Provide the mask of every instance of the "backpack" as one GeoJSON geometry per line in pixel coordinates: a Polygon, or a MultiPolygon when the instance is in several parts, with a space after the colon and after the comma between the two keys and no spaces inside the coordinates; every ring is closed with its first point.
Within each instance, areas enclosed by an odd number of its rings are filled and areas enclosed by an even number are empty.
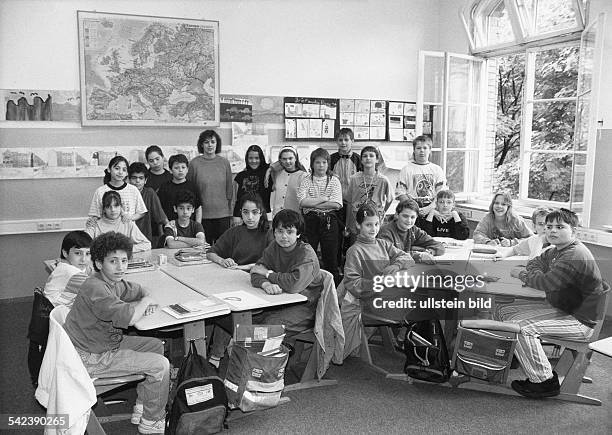
{"type": "Polygon", "coordinates": [[[226,427],[226,419],[228,412],[228,403],[223,380],[218,376],[216,368],[196,352],[195,341],[191,340],[188,354],[183,361],[177,375],[176,388],[171,395],[172,399],[170,407],[169,429],[168,433],[179,435],[195,434],[202,435],[218,433],[226,427]]]}
{"type": "Polygon", "coordinates": [[[38,377],[43,358],[46,348],[49,331],[49,316],[54,307],[52,303],[45,297],[42,289],[36,288],[34,292],[34,298],[32,307],[31,318],[28,329],[28,333],[27,337],[30,341],[28,355],[28,367],[30,374],[32,384],[36,386],[38,381],[38,377]]]}
{"type": "Polygon", "coordinates": [[[404,322],[407,329],[403,345],[406,358],[406,362],[404,368],[404,372],[412,378],[430,382],[442,383],[448,381],[450,377],[451,371],[448,352],[440,321],[436,319],[417,321],[410,321],[405,319],[404,322]]]}

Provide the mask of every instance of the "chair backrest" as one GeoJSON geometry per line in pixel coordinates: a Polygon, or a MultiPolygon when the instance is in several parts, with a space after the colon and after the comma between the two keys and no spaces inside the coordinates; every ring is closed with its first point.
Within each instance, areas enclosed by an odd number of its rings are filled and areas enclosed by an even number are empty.
{"type": "Polygon", "coordinates": [[[591,336],[591,341],[594,341],[598,339],[607,312],[607,308],[609,303],[610,295],[612,293],[610,285],[607,282],[603,281],[603,293],[600,299],[597,307],[596,316],[596,324],[593,329],[593,333],[591,336]]]}

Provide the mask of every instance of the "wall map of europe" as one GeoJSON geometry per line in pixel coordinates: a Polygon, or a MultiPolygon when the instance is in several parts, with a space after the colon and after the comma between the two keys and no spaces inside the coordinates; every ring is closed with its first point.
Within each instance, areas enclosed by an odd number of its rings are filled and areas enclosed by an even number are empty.
{"type": "Polygon", "coordinates": [[[123,125],[198,126],[219,125],[218,31],[218,22],[212,21],[88,12],[78,11],[82,125],[123,125]]]}

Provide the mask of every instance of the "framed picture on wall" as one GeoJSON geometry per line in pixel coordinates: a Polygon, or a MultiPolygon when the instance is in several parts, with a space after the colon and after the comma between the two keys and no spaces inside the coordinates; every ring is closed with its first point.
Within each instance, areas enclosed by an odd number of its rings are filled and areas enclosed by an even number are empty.
{"type": "Polygon", "coordinates": [[[79,51],[82,125],[89,126],[216,126],[220,121],[219,88],[219,21],[77,11],[79,51]]]}

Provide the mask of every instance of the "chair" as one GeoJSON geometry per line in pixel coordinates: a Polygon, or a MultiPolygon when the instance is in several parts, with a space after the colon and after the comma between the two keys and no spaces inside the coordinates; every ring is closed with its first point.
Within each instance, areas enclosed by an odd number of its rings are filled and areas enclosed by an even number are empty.
{"type": "Polygon", "coordinates": [[[589,339],[584,341],[555,337],[551,335],[543,335],[539,337],[543,343],[552,344],[559,346],[563,349],[559,359],[554,368],[558,375],[560,380],[560,395],[554,398],[580,403],[597,405],[601,406],[601,401],[597,399],[585,396],[578,393],[580,387],[583,382],[588,382],[591,380],[583,377],[590,362],[592,352],[589,348],[589,344],[597,340],[602,327],[610,296],[610,285],[604,282],[604,295],[600,300],[597,307],[596,318],[597,322],[589,339]]]}
{"type": "Polygon", "coordinates": [[[329,361],[333,360],[341,362],[341,355],[344,349],[344,336],[341,325],[339,308],[335,310],[333,306],[338,307],[338,299],[333,281],[333,275],[322,269],[324,288],[319,299],[314,329],[309,329],[300,333],[293,337],[295,341],[295,357],[292,362],[300,360],[304,350],[304,343],[311,343],[311,347],[306,366],[299,383],[287,386],[284,391],[290,391],[307,388],[334,385],[338,384],[336,380],[325,380],[321,379],[324,375],[328,367],[329,361]],[[329,345],[325,347],[324,325],[333,325],[334,321],[337,326],[334,331],[333,355],[324,355],[325,349],[332,349],[329,345]]]}
{"type": "MultiPolygon", "coordinates": [[[[69,421],[72,425],[67,433],[83,433],[85,428],[90,435],[105,434],[100,422],[91,407],[97,403],[96,411],[100,412],[105,406],[100,397],[103,394],[132,382],[144,380],[144,375],[140,374],[127,376],[92,379],[88,373],[63,326],[69,310],[66,306],[57,306],[51,313],[49,319],[49,337],[39,379],[39,386],[36,392],[36,399],[47,408],[47,414],[69,414],[69,421]]],[[[108,417],[104,417],[102,422],[115,421],[131,417],[131,413],[108,417]]]]}

